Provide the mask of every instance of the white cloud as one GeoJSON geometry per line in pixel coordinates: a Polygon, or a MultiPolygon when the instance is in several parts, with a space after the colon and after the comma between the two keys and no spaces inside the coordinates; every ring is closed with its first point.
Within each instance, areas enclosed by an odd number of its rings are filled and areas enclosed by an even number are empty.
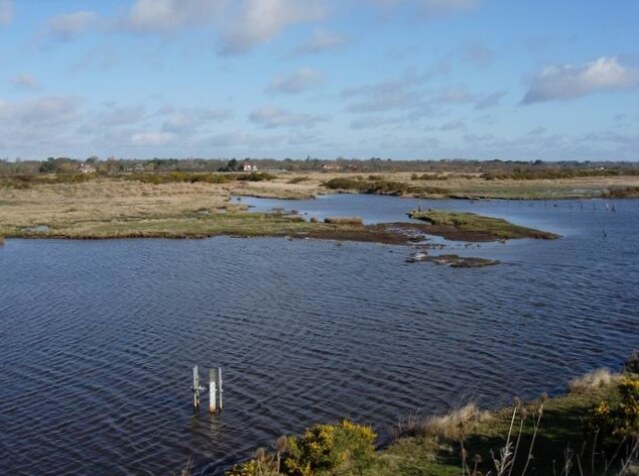
{"type": "Polygon", "coordinates": [[[329,119],[323,116],[304,114],[298,114],[289,112],[274,106],[265,106],[254,111],[250,114],[249,119],[254,123],[262,126],[266,128],[289,127],[312,127],[319,122],[324,122],[329,119]]]}
{"type": "Polygon", "coordinates": [[[169,34],[185,28],[197,26],[211,27],[220,35],[220,54],[240,54],[248,51],[257,44],[271,40],[289,26],[321,20],[325,15],[324,1],[308,0],[136,0],[119,26],[124,30],[141,34],[169,34]]]}
{"type": "Polygon", "coordinates": [[[59,41],[71,41],[89,29],[97,20],[98,16],[95,12],[89,11],[80,11],[72,13],[57,16],[51,19],[47,24],[46,30],[47,36],[59,41]]]}
{"type": "Polygon", "coordinates": [[[33,90],[38,88],[38,81],[33,75],[26,73],[16,76],[11,79],[11,83],[15,88],[20,89],[29,90],[33,90]]]}
{"type": "Polygon", "coordinates": [[[329,50],[338,48],[350,42],[347,36],[322,29],[316,29],[309,38],[291,52],[292,55],[301,54],[317,54],[329,50]]]}
{"type": "Polygon", "coordinates": [[[13,4],[11,0],[0,0],[0,26],[7,25],[12,21],[13,17],[13,4]]]}
{"type": "Polygon", "coordinates": [[[158,131],[147,131],[145,132],[135,133],[131,138],[131,143],[136,146],[161,146],[169,144],[177,138],[176,134],[170,132],[158,131]]]}
{"type": "Polygon", "coordinates": [[[639,70],[622,65],[616,57],[602,57],[583,65],[576,65],[568,64],[557,66],[548,66],[535,78],[523,100],[524,104],[546,101],[574,99],[598,92],[605,91],[619,91],[639,87],[639,70]]]}
{"type": "Polygon", "coordinates": [[[214,23],[228,4],[229,0],[136,0],[129,10],[123,26],[130,30],[139,33],[163,33],[172,32],[182,27],[195,25],[210,24],[214,23]]]}
{"type": "Polygon", "coordinates": [[[323,74],[321,72],[309,67],[303,67],[292,74],[288,76],[277,76],[273,78],[268,89],[269,91],[288,94],[296,94],[319,85],[323,83],[325,79],[323,74]]]}
{"type": "Polygon", "coordinates": [[[225,54],[238,54],[247,52],[255,45],[272,39],[286,28],[293,25],[314,22],[321,20],[325,17],[326,11],[322,2],[307,0],[245,0],[239,11],[232,19],[228,27],[223,30],[221,52],[225,54]]]}

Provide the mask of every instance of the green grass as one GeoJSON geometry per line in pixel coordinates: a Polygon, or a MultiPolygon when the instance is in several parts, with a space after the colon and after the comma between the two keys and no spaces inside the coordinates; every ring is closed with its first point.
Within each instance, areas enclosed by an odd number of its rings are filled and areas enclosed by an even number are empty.
{"type": "Polygon", "coordinates": [[[1,229],[5,236],[16,238],[62,238],[95,239],[118,238],[202,238],[211,236],[228,235],[248,237],[253,236],[282,236],[292,233],[300,233],[312,231],[324,225],[307,223],[301,217],[276,214],[238,213],[212,213],[207,215],[196,212],[172,216],[140,216],[123,218],[109,221],[86,221],[49,223],[47,230],[41,231],[25,228],[1,229]]]}
{"type": "MultiPolygon", "coordinates": [[[[568,447],[578,452],[586,445],[585,458],[589,467],[592,439],[586,436],[592,408],[602,400],[614,400],[618,398],[617,386],[607,386],[582,393],[573,393],[550,399],[545,404],[533,451],[533,459],[527,473],[531,476],[553,475],[553,464],[560,474],[565,457],[564,453],[568,447]]],[[[461,474],[460,440],[425,436],[401,438],[381,453],[377,475],[418,475],[445,476],[461,474]]],[[[479,469],[484,472],[495,471],[491,456],[491,451],[496,455],[505,445],[514,408],[509,407],[494,413],[492,417],[471,427],[464,436],[464,446],[470,461],[478,454],[482,460],[479,469]]],[[[533,422],[540,405],[540,400],[524,406],[528,414],[523,430],[518,453],[515,459],[513,475],[520,475],[526,460],[533,433],[533,422]]],[[[515,437],[518,429],[518,420],[516,420],[515,437]]]]}
{"type": "Polygon", "coordinates": [[[516,225],[502,219],[492,217],[488,217],[467,212],[456,212],[441,210],[430,209],[426,211],[414,210],[408,213],[410,218],[425,221],[432,225],[436,234],[437,228],[441,231],[448,230],[461,233],[472,234],[489,237],[496,239],[539,238],[548,239],[558,238],[558,236],[551,233],[541,231],[516,225]]]}

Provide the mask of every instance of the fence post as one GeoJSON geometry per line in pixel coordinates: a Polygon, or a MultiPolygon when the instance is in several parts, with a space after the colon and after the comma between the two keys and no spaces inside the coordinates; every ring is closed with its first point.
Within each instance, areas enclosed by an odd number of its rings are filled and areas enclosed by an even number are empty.
{"type": "Polygon", "coordinates": [[[222,373],[222,369],[220,366],[217,370],[217,378],[219,397],[219,411],[222,412],[223,406],[223,388],[222,373]]]}
{"type": "Polygon", "coordinates": [[[209,374],[209,410],[210,414],[216,414],[216,387],[217,373],[215,369],[210,369],[209,374]]]}
{"type": "Polygon", "coordinates": [[[194,411],[198,413],[200,406],[200,395],[199,376],[199,372],[198,367],[196,364],[193,368],[193,383],[192,387],[193,397],[193,403],[194,411]]]}

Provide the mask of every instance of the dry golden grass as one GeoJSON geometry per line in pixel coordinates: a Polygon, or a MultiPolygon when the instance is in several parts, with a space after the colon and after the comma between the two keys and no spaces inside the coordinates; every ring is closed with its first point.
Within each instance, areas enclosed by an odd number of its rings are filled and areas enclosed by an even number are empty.
{"type": "Polygon", "coordinates": [[[460,437],[463,434],[471,430],[474,425],[488,421],[491,417],[490,412],[480,410],[477,405],[473,403],[469,403],[463,407],[452,411],[443,416],[434,416],[430,417],[423,422],[421,431],[424,435],[455,439],[460,437]]]}
{"type": "Polygon", "coordinates": [[[116,219],[150,216],[174,216],[182,213],[209,210],[213,211],[226,206],[230,196],[228,186],[202,183],[174,183],[162,185],[154,185],[128,181],[103,179],[85,183],[44,185],[26,189],[0,188],[0,235],[3,229],[31,227],[61,223],[73,223],[102,221],[106,222],[116,219]]]}
{"type": "Polygon", "coordinates": [[[584,393],[599,389],[610,385],[619,381],[621,377],[619,374],[615,374],[605,368],[601,368],[588,373],[580,377],[573,378],[569,383],[568,386],[571,393],[584,393]]]}
{"type": "MultiPolygon", "coordinates": [[[[223,184],[176,182],[158,185],[120,178],[103,178],[76,183],[39,184],[28,188],[16,188],[0,185],[0,236],[24,236],[29,229],[44,225],[62,230],[74,229],[74,233],[85,233],[98,224],[106,225],[112,222],[125,222],[129,220],[190,218],[194,213],[211,214],[234,207],[230,203],[231,195],[300,199],[334,192],[323,187],[323,183],[334,178],[362,177],[368,179],[368,174],[334,173],[305,173],[279,173],[273,180],[260,182],[232,181],[223,184]]],[[[408,183],[414,185],[446,189],[451,196],[475,198],[558,198],[599,196],[609,188],[639,186],[639,177],[597,177],[566,180],[528,180],[524,181],[502,180],[485,181],[478,176],[449,174],[436,180],[412,180],[412,173],[377,174],[382,179],[408,183]]],[[[118,226],[126,236],[126,226],[118,226]]],[[[139,226],[129,231],[140,233],[139,226]]]]}

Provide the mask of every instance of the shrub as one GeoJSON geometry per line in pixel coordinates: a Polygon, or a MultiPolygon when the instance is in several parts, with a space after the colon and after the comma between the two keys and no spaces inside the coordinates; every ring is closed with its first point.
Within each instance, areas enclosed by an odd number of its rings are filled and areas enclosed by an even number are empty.
{"type": "Polygon", "coordinates": [[[268,181],[273,180],[277,177],[275,175],[262,172],[261,173],[257,172],[252,172],[249,174],[245,174],[237,176],[237,180],[242,181],[249,181],[253,182],[268,181]]]}
{"type": "Polygon", "coordinates": [[[630,377],[626,376],[621,378],[621,381],[618,387],[619,391],[619,399],[601,401],[592,411],[592,419],[591,424],[607,438],[631,437],[639,433],[639,380],[636,376],[630,377]]]}
{"type": "Polygon", "coordinates": [[[309,179],[309,177],[305,176],[297,176],[299,177],[294,177],[289,180],[288,183],[289,184],[296,184],[310,180],[309,179]]]}
{"type": "Polygon", "coordinates": [[[293,476],[309,476],[318,471],[330,471],[342,474],[350,470],[359,474],[365,474],[366,469],[370,467],[375,457],[375,450],[374,443],[377,436],[371,427],[355,424],[345,419],[341,423],[334,425],[316,425],[307,430],[302,437],[290,437],[288,441],[288,449],[284,457],[284,470],[286,474],[293,476]]]}
{"type": "Polygon", "coordinates": [[[361,178],[338,177],[340,178],[335,178],[323,183],[323,185],[327,188],[335,190],[341,189],[346,190],[359,190],[361,186],[362,182],[361,178]]]}
{"type": "Polygon", "coordinates": [[[619,408],[620,418],[620,426],[617,431],[624,435],[636,435],[639,431],[639,379],[626,377],[622,381],[620,385],[621,403],[619,408]]]}
{"type": "Polygon", "coordinates": [[[366,194],[395,195],[399,196],[410,194],[421,196],[426,195],[446,195],[450,193],[448,190],[436,187],[416,186],[408,183],[383,179],[375,176],[369,176],[369,180],[364,180],[360,177],[348,178],[350,177],[335,178],[323,183],[326,188],[337,190],[352,190],[357,192],[366,194]],[[370,180],[371,177],[375,177],[375,180],[370,180]]]}

